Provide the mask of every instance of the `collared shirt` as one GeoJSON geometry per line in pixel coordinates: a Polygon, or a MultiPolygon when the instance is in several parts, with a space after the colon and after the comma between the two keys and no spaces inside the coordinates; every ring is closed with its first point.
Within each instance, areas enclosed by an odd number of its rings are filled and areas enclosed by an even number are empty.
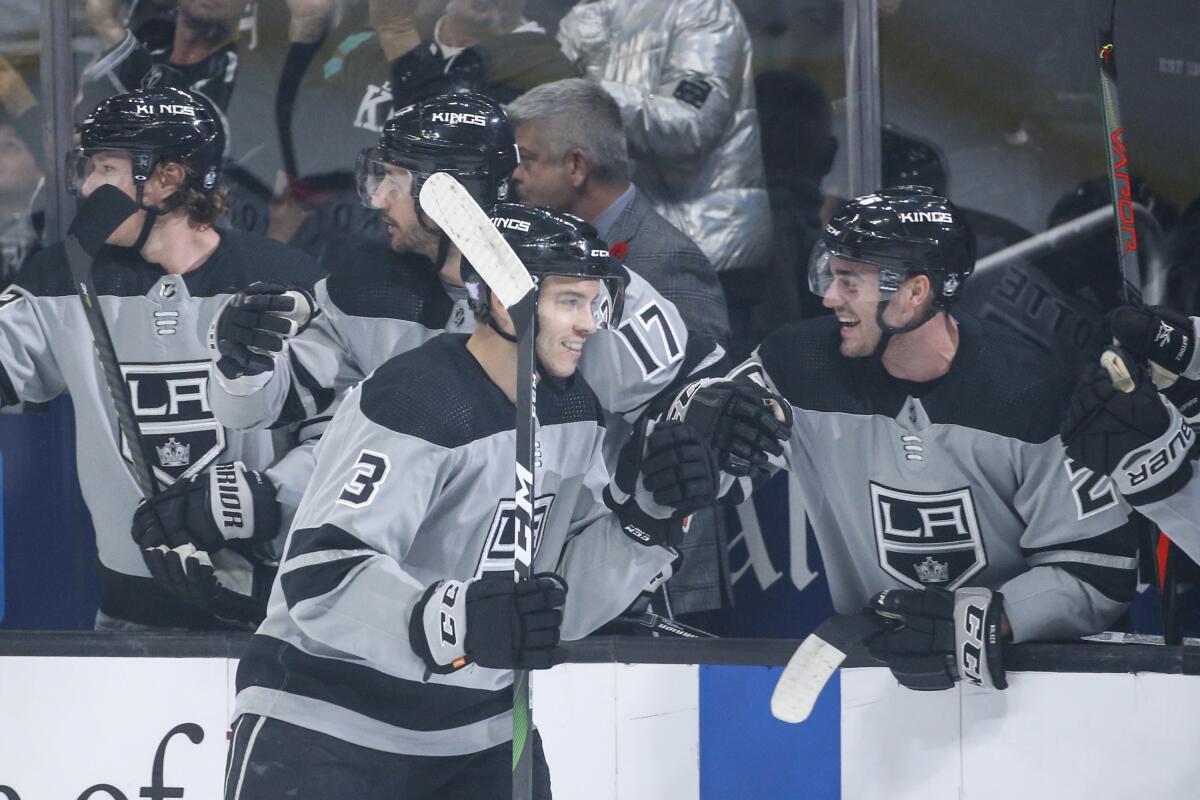
{"type": "Polygon", "coordinates": [[[615,221],[624,211],[632,201],[637,191],[635,186],[631,182],[627,189],[593,221],[593,225],[596,229],[601,239],[605,240],[611,246],[614,242],[608,242],[608,232],[615,221]]]}

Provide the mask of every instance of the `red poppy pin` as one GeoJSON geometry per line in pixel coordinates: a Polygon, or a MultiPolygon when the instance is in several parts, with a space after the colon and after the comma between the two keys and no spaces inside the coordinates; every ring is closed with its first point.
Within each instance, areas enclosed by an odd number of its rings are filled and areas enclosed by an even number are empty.
{"type": "Polygon", "coordinates": [[[613,244],[610,248],[610,253],[611,257],[618,261],[623,261],[628,252],[628,243],[623,241],[613,244]]]}

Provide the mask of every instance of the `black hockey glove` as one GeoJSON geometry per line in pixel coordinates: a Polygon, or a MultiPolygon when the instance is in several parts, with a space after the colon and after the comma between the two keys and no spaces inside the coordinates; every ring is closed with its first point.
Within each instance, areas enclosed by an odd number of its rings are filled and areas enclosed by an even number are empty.
{"type": "Polygon", "coordinates": [[[190,606],[209,613],[237,628],[254,629],[265,616],[267,602],[276,569],[274,565],[253,562],[229,549],[210,554],[186,543],[172,548],[163,545],[143,549],[144,560],[154,580],[190,606]]]}
{"type": "Polygon", "coordinates": [[[562,613],[568,587],[561,577],[552,573],[538,573],[528,580],[515,582],[511,573],[490,572],[469,581],[443,580],[429,587],[413,610],[409,626],[410,644],[432,673],[447,674],[473,663],[484,667],[502,669],[547,669],[564,661],[567,652],[559,645],[562,613]]]}
{"type": "Polygon", "coordinates": [[[273,354],[281,352],[287,339],[303,331],[320,312],[313,296],[307,290],[260,282],[256,282],[233,296],[219,311],[209,330],[209,349],[223,375],[230,379],[269,372],[274,368],[273,354]]]}
{"type": "Polygon", "coordinates": [[[674,546],[681,543],[685,529],[684,518],[693,511],[715,504],[719,483],[716,455],[687,424],[676,421],[656,421],[644,416],[637,424],[630,439],[620,450],[616,469],[604,496],[606,504],[616,513],[625,533],[642,544],[674,546]],[[638,503],[637,490],[639,476],[645,489],[652,494],[654,503],[664,507],[660,516],[652,515],[638,503]]]}
{"type": "Polygon", "coordinates": [[[188,479],[179,480],[157,495],[140,503],[133,516],[132,537],[144,549],[166,545],[169,549],[190,543],[201,550],[216,551],[232,541],[259,542],[271,540],[280,532],[281,514],[275,486],[260,471],[248,470],[240,461],[217,465],[188,479]]]}
{"type": "MultiPolygon", "coordinates": [[[[1113,335],[1121,347],[1137,358],[1151,361],[1173,376],[1188,375],[1200,379],[1200,356],[1195,345],[1196,328],[1190,317],[1161,306],[1146,307],[1120,306],[1108,315],[1107,321],[1113,335]]],[[[1156,383],[1164,383],[1156,377],[1156,383]]]]}
{"type": "Polygon", "coordinates": [[[871,599],[869,609],[890,622],[885,629],[869,636],[866,644],[871,657],[886,664],[900,684],[915,690],[945,690],[961,679],[986,688],[1004,689],[1008,686],[1004,666],[1001,621],[1003,615],[1003,595],[984,588],[965,588],[952,592],[934,586],[921,590],[884,590],[871,599]]]}
{"type": "Polygon", "coordinates": [[[688,386],[673,403],[669,414],[672,419],[682,419],[718,452],[720,468],[734,477],[753,476],[763,471],[768,457],[782,455],[782,443],[791,435],[792,417],[789,404],[777,395],[752,382],[706,379],[688,386]]]}
{"type": "Polygon", "coordinates": [[[1109,368],[1094,364],[1086,366],[1072,396],[1061,426],[1061,434],[1067,453],[1073,460],[1096,473],[1111,476],[1117,489],[1132,503],[1145,502],[1171,493],[1188,482],[1192,474],[1190,454],[1196,437],[1178,411],[1155,390],[1144,367],[1128,365],[1130,361],[1114,348],[1108,348],[1102,358],[1109,368]],[[1113,381],[1132,386],[1132,392],[1119,391],[1113,381]],[[1153,496],[1141,493],[1155,489],[1153,496]]]}

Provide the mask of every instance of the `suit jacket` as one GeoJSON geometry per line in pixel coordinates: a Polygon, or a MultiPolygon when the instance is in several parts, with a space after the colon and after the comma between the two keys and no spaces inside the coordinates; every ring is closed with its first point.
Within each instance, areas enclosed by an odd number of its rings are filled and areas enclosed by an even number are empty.
{"type": "Polygon", "coordinates": [[[713,265],[691,238],[669,223],[638,190],[629,204],[614,221],[605,238],[611,249],[619,242],[627,243],[628,251],[622,260],[626,267],[643,277],[666,298],[674,303],[691,333],[711,336],[723,346],[727,344],[730,332],[725,296],[713,265]]]}
{"type": "MultiPolygon", "coordinates": [[[[635,191],[633,199],[608,229],[606,240],[610,248],[621,242],[627,243],[628,250],[622,261],[627,268],[643,277],[667,299],[675,304],[691,336],[709,336],[725,347],[731,335],[724,293],[713,265],[693,241],[661,216],[639,191],[635,191]]],[[[666,585],[672,613],[683,614],[719,609],[729,592],[729,574],[722,514],[724,509],[710,508],[694,512],[688,533],[679,549],[684,557],[682,566],[666,585]]],[[[624,439],[620,434],[630,429],[626,420],[607,414],[606,423],[616,442],[624,439]]]]}

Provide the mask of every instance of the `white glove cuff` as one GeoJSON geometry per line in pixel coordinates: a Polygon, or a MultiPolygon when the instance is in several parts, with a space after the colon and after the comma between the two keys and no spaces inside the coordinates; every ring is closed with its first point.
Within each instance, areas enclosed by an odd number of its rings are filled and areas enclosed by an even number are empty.
{"type": "Polygon", "coordinates": [[[448,669],[463,665],[455,662],[465,662],[466,604],[467,587],[472,581],[443,580],[437,585],[423,608],[422,623],[431,658],[437,664],[448,669]]]}
{"type": "Polygon", "coordinates": [[[955,647],[955,657],[960,679],[987,688],[999,688],[993,678],[989,661],[989,645],[994,649],[997,644],[1000,633],[998,624],[989,625],[989,608],[993,600],[992,590],[978,587],[958,589],[955,593],[954,613],[955,647]]]}
{"type": "Polygon", "coordinates": [[[1186,462],[1195,437],[1194,432],[1184,421],[1179,411],[1166,398],[1158,397],[1168,411],[1170,420],[1166,430],[1161,436],[1125,456],[1111,476],[1118,490],[1122,495],[1127,496],[1154,488],[1172,476],[1186,462]]]}

